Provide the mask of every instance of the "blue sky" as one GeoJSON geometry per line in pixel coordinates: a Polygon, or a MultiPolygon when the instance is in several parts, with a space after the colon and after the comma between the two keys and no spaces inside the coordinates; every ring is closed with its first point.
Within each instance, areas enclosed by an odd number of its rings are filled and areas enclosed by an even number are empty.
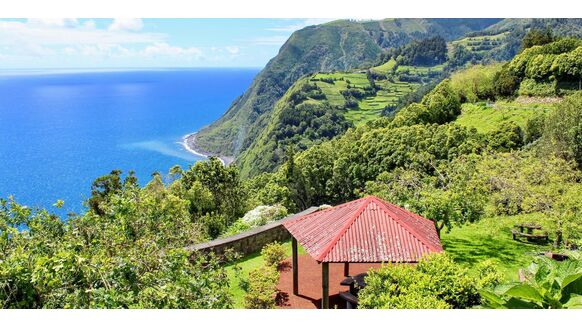
{"type": "Polygon", "coordinates": [[[77,68],[124,68],[147,67],[262,67],[274,56],[292,32],[305,26],[323,23],[331,19],[0,19],[0,69],[77,68]]]}

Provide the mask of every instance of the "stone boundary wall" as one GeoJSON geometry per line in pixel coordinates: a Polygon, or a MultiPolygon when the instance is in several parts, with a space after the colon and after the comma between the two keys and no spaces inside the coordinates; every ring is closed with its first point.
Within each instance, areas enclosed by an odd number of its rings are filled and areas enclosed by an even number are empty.
{"type": "Polygon", "coordinates": [[[290,239],[292,237],[283,225],[284,222],[295,219],[300,216],[308,214],[317,211],[319,207],[312,207],[303,211],[286,217],[280,220],[228,237],[186,247],[189,252],[203,252],[201,253],[213,252],[219,256],[225,253],[226,249],[230,249],[244,256],[245,256],[262,249],[267,244],[277,241],[282,242],[290,239]]]}

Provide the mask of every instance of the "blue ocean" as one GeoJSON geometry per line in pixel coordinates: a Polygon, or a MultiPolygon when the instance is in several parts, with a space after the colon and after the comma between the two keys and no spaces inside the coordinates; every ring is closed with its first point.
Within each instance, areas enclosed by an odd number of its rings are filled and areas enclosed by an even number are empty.
{"type": "Polygon", "coordinates": [[[191,133],[219,118],[234,100],[248,88],[259,69],[161,69],[157,70],[128,70],[57,72],[36,72],[0,73],[0,199],[13,195],[17,202],[33,207],[50,207],[60,198],[65,204],[62,210],[50,209],[61,215],[71,211],[84,212],[82,203],[90,194],[90,187],[94,179],[116,169],[126,172],[134,169],[141,185],[146,185],[154,172],[166,173],[173,166],[177,164],[185,168],[201,158],[188,152],[181,143],[184,135],[191,133]]]}

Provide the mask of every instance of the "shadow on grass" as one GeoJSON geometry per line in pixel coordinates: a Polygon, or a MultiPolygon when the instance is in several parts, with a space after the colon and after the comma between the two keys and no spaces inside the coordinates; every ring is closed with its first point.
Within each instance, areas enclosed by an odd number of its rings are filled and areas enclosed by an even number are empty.
{"type": "Polygon", "coordinates": [[[499,236],[486,234],[482,235],[475,234],[470,236],[466,235],[461,236],[451,235],[445,235],[443,239],[443,245],[445,250],[453,257],[456,262],[464,264],[471,267],[485,260],[490,259],[495,261],[507,274],[515,270],[515,274],[517,274],[517,268],[528,265],[533,257],[539,253],[550,248],[549,243],[533,243],[521,241],[514,241],[509,234],[507,238],[502,231],[499,236]]]}

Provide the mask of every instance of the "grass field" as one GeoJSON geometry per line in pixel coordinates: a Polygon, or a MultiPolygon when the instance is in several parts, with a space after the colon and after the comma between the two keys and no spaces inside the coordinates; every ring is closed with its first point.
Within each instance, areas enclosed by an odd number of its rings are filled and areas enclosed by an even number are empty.
{"type": "Polygon", "coordinates": [[[448,233],[442,233],[441,240],[445,251],[453,257],[455,261],[470,268],[482,261],[488,259],[495,261],[499,268],[504,274],[507,280],[514,281],[518,279],[517,273],[519,269],[528,266],[537,253],[550,250],[551,244],[537,244],[526,242],[516,241],[512,239],[511,231],[514,224],[535,221],[537,214],[516,216],[485,218],[475,223],[459,227],[455,227],[448,233]]]}
{"type": "Polygon", "coordinates": [[[390,60],[383,64],[372,68],[370,69],[376,73],[383,74],[387,74],[391,72],[393,70],[397,63],[395,62],[397,61],[392,58],[390,60]]]}
{"type": "Polygon", "coordinates": [[[502,122],[513,122],[523,128],[526,126],[528,120],[539,113],[548,111],[552,105],[537,103],[528,103],[528,104],[513,102],[498,102],[493,105],[487,106],[484,104],[462,104],[462,114],[457,118],[456,122],[461,125],[470,128],[476,128],[478,132],[483,133],[491,132],[498,128],[502,122]]]}
{"type": "MultiPolygon", "coordinates": [[[[536,221],[538,214],[485,218],[475,223],[453,228],[450,232],[443,232],[440,237],[445,251],[453,257],[456,262],[466,266],[470,269],[483,260],[490,259],[494,261],[505,276],[508,281],[514,281],[518,279],[517,273],[519,269],[528,266],[537,254],[551,249],[551,244],[536,244],[512,240],[511,231],[514,224],[519,223],[536,221]]],[[[226,267],[230,282],[230,290],[234,298],[236,308],[242,308],[243,304],[244,292],[238,285],[238,280],[232,264],[226,267]]],[[[243,276],[248,276],[248,272],[264,264],[259,251],[239,260],[236,264],[241,267],[243,276]]],[[[291,257],[291,243],[287,242],[283,245],[287,251],[287,255],[291,257]]],[[[299,254],[305,254],[304,250],[299,246],[299,254]]]]}

